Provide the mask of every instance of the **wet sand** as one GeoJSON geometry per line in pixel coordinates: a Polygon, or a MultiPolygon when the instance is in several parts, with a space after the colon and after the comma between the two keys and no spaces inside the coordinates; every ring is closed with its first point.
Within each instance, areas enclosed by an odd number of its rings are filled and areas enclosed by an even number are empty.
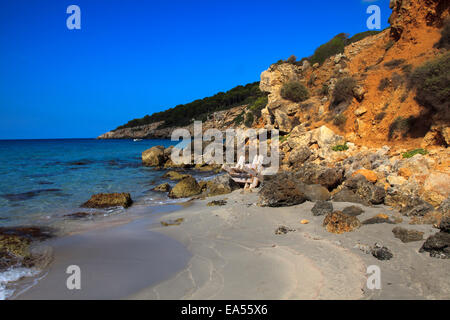
{"type": "MultiPolygon", "coordinates": [[[[393,235],[392,228],[399,226],[425,232],[424,239],[438,230],[429,225],[409,225],[406,216],[401,224],[388,224],[364,225],[356,231],[340,235],[328,233],[322,226],[324,217],[314,217],[310,211],[314,204],[310,202],[287,208],[261,208],[254,205],[257,200],[257,193],[245,194],[237,191],[230,195],[195,201],[190,207],[164,216],[162,220],[184,218],[184,222],[178,226],[165,227],[155,226],[151,229],[171,237],[183,243],[193,255],[187,267],[168,280],[151,286],[127,297],[131,299],[450,299],[450,274],[449,261],[429,257],[428,253],[418,253],[423,241],[403,243],[393,235]],[[389,261],[381,261],[355,247],[357,243],[373,246],[377,242],[388,247],[395,256],[389,261]],[[367,268],[370,264],[381,268],[381,290],[371,290],[367,288],[367,268]],[[206,207],[207,201],[227,199],[227,205],[220,207],[206,207]],[[297,231],[277,236],[274,231],[280,226],[286,226],[297,231]],[[309,224],[303,225],[299,222],[303,219],[311,220],[309,224]]],[[[396,212],[385,206],[362,207],[366,212],[357,217],[362,221],[382,212],[392,217],[396,212]]],[[[334,209],[341,210],[352,203],[334,203],[334,209]]]]}
{"type": "Polygon", "coordinates": [[[95,229],[85,232],[54,239],[45,244],[53,248],[54,260],[51,264],[46,276],[41,279],[37,284],[15,298],[17,299],[120,299],[151,285],[168,278],[185,267],[191,256],[184,246],[177,241],[165,235],[149,231],[150,226],[154,223],[160,223],[154,219],[161,215],[161,210],[170,211],[181,206],[167,206],[157,212],[152,212],[148,215],[127,219],[117,226],[110,227],[107,217],[101,224],[97,223],[95,229]],[[68,290],[66,284],[67,278],[71,275],[66,273],[67,267],[71,265],[78,265],[81,270],[81,290],[68,290]]]}

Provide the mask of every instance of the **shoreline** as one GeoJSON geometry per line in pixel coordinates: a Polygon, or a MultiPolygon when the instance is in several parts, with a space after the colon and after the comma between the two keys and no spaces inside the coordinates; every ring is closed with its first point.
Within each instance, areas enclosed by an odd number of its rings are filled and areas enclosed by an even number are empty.
{"type": "Polygon", "coordinates": [[[182,205],[167,205],[159,207],[144,206],[129,215],[110,220],[97,221],[91,228],[54,238],[44,242],[39,246],[51,248],[52,253],[52,260],[46,268],[35,278],[25,278],[18,283],[19,288],[9,299],[17,300],[78,299],[121,299],[147,285],[157,283],[182,269],[189,257],[189,253],[176,241],[166,236],[149,231],[149,226],[159,223],[157,219],[165,213],[179,209],[182,205]],[[70,274],[65,273],[69,265],[76,265],[80,267],[81,273],[81,290],[68,290],[65,283],[70,274]],[[35,283],[30,287],[29,282],[35,283]]]}
{"type": "MultiPolygon", "coordinates": [[[[168,236],[182,243],[192,255],[186,267],[169,279],[148,287],[127,297],[129,299],[222,299],[226,300],[287,299],[450,299],[450,271],[445,260],[433,258],[426,253],[418,253],[423,241],[403,243],[392,235],[392,228],[399,226],[424,232],[424,239],[437,231],[428,225],[408,225],[408,219],[395,225],[385,224],[364,225],[358,230],[340,235],[329,233],[322,226],[324,216],[314,217],[310,211],[314,203],[310,202],[291,207],[277,208],[262,208],[256,206],[257,192],[243,194],[238,190],[231,194],[194,201],[190,207],[164,215],[161,220],[184,218],[180,225],[167,227],[155,226],[150,229],[168,236]],[[381,261],[355,247],[358,243],[364,245],[372,245],[376,242],[388,247],[395,255],[390,261],[381,261]],[[367,279],[367,268],[372,264],[381,268],[381,290],[369,290],[366,285],[367,279]],[[275,235],[274,230],[281,226],[287,226],[297,230],[284,235],[275,235]],[[228,203],[221,207],[207,207],[207,202],[225,199],[228,203]],[[303,225],[299,222],[307,218],[311,223],[303,225]]],[[[358,205],[365,211],[359,218],[366,219],[382,213],[392,216],[396,214],[395,210],[384,205],[369,207],[358,205]]],[[[335,209],[341,210],[353,203],[333,202],[335,209]]]]}

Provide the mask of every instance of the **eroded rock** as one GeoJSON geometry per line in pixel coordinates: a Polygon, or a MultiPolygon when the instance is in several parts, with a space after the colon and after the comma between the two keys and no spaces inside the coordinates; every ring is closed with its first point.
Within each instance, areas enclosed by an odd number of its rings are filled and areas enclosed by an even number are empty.
{"type": "Polygon", "coordinates": [[[133,202],[129,193],[99,193],[101,194],[96,194],[91,197],[88,201],[84,203],[81,207],[90,208],[105,208],[120,207],[127,208],[131,206],[133,202]]]}

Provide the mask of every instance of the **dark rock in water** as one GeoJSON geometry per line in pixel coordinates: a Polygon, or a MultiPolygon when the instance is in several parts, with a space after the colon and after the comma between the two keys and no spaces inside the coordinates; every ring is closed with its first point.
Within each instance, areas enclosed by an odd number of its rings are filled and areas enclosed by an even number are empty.
{"type": "Polygon", "coordinates": [[[445,232],[450,233],[450,215],[443,216],[439,225],[439,230],[440,228],[441,232],[445,232]]]}
{"type": "Polygon", "coordinates": [[[362,222],[363,225],[377,224],[386,223],[391,224],[395,224],[395,222],[391,221],[387,215],[383,214],[379,214],[362,222]]]}
{"type": "Polygon", "coordinates": [[[449,259],[450,257],[450,233],[441,231],[429,237],[425,242],[419,251],[420,252],[429,252],[430,256],[438,258],[449,259]]]}
{"type": "Polygon", "coordinates": [[[438,211],[444,214],[450,214],[450,197],[447,198],[441,203],[438,209],[438,211]]]}
{"type": "Polygon", "coordinates": [[[287,173],[281,173],[268,180],[266,180],[263,185],[259,192],[259,198],[258,205],[264,207],[281,207],[292,206],[304,203],[307,199],[305,195],[301,190],[301,188],[294,177],[287,173]]]}
{"type": "Polygon", "coordinates": [[[84,166],[92,163],[92,161],[90,160],[79,160],[81,161],[77,161],[69,162],[68,165],[75,166],[84,166]]]}
{"type": "Polygon", "coordinates": [[[129,193],[99,193],[101,194],[96,194],[91,197],[88,201],[84,203],[81,207],[90,208],[103,208],[120,207],[127,208],[131,206],[133,202],[129,193]]]}
{"type": "Polygon", "coordinates": [[[326,201],[330,199],[331,195],[329,191],[324,187],[320,185],[309,185],[303,184],[303,186],[301,186],[301,189],[305,195],[308,201],[312,201],[313,202],[321,200],[322,201],[326,201]]]}
{"type": "Polygon", "coordinates": [[[162,146],[156,146],[144,151],[142,154],[142,163],[146,166],[150,166],[154,167],[158,166],[162,166],[166,160],[166,156],[164,152],[164,147],[162,146]]]}
{"type": "Polygon", "coordinates": [[[181,224],[184,220],[183,218],[179,218],[174,220],[161,221],[161,225],[166,226],[164,227],[173,226],[177,226],[181,224]]]}
{"type": "Polygon", "coordinates": [[[364,210],[357,206],[350,206],[343,209],[343,213],[352,216],[357,216],[361,215],[364,211],[364,210]]]}
{"type": "Polygon", "coordinates": [[[206,205],[209,206],[225,206],[227,203],[227,201],[223,200],[215,200],[210,202],[206,205]]]}
{"type": "Polygon", "coordinates": [[[386,247],[382,247],[376,246],[376,247],[372,249],[372,255],[379,260],[389,260],[393,258],[393,255],[391,251],[386,247]]]}
{"type": "Polygon", "coordinates": [[[275,230],[275,234],[278,235],[282,235],[286,234],[290,232],[294,232],[297,230],[289,228],[285,226],[281,226],[275,230]]]}
{"type": "Polygon", "coordinates": [[[201,193],[202,191],[200,186],[197,182],[194,177],[190,177],[183,179],[176,184],[171,190],[169,193],[169,197],[172,198],[185,198],[197,195],[201,193]]]}
{"type": "Polygon", "coordinates": [[[169,192],[171,189],[170,185],[168,183],[165,183],[161,184],[157,186],[153,189],[153,191],[164,192],[169,192]]]}
{"type": "Polygon", "coordinates": [[[73,213],[64,215],[64,217],[67,217],[73,219],[94,218],[92,217],[104,215],[104,213],[102,212],[75,212],[77,213],[73,213]]]}
{"type": "Polygon", "coordinates": [[[339,168],[331,168],[312,163],[307,163],[298,169],[294,176],[299,180],[307,184],[319,184],[325,187],[329,190],[336,188],[343,180],[343,169],[339,168]]]}
{"type": "Polygon", "coordinates": [[[42,241],[52,237],[52,230],[48,228],[30,227],[14,227],[8,228],[2,227],[0,230],[0,271],[6,270],[12,266],[17,266],[32,267],[38,257],[33,256],[33,254],[30,249],[31,245],[33,241],[42,241]]]}
{"type": "Polygon", "coordinates": [[[411,230],[399,227],[395,227],[392,231],[395,237],[399,239],[404,243],[406,243],[423,240],[423,237],[424,233],[415,230],[411,230]]]}
{"type": "Polygon", "coordinates": [[[361,224],[358,218],[346,215],[339,211],[337,211],[327,215],[324,220],[323,225],[327,231],[331,233],[340,234],[353,231],[361,226],[361,224]]]}
{"type": "Polygon", "coordinates": [[[178,172],[179,171],[167,171],[163,176],[163,178],[167,178],[174,181],[178,181],[183,179],[186,178],[191,177],[191,175],[178,172]]]}
{"type": "Polygon", "coordinates": [[[2,195],[2,197],[12,202],[29,200],[30,199],[43,194],[53,193],[63,191],[60,189],[39,189],[41,190],[36,190],[22,193],[14,194],[6,194],[2,195]]]}
{"type": "Polygon", "coordinates": [[[210,197],[221,195],[228,194],[236,190],[240,189],[240,186],[233,180],[231,178],[228,174],[224,174],[216,177],[211,180],[206,182],[206,186],[205,187],[207,196],[210,197]]]}
{"type": "Polygon", "coordinates": [[[321,216],[326,215],[333,212],[333,206],[331,202],[327,201],[317,201],[311,211],[312,211],[313,215],[316,216],[321,216]]]}
{"type": "Polygon", "coordinates": [[[368,202],[363,199],[357,194],[351,190],[347,188],[343,188],[343,189],[336,193],[333,197],[333,201],[338,202],[342,202],[359,203],[365,205],[369,205],[368,202]]]}

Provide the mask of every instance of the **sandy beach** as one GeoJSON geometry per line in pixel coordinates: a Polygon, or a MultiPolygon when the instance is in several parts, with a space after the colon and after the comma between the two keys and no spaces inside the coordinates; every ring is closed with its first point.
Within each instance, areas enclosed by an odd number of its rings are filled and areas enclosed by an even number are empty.
{"type": "MultiPolygon", "coordinates": [[[[395,225],[387,224],[364,225],[356,231],[340,235],[328,233],[322,225],[324,217],[314,217],[310,211],[314,204],[309,202],[297,206],[282,208],[262,208],[256,206],[257,192],[247,193],[238,190],[229,195],[195,201],[188,208],[165,215],[161,221],[183,218],[181,225],[165,227],[155,225],[150,229],[177,240],[185,246],[192,255],[187,267],[168,280],[148,287],[126,298],[133,299],[450,299],[450,271],[448,261],[432,258],[426,253],[418,253],[423,241],[404,243],[394,237],[391,230],[397,225],[424,232],[424,238],[437,231],[430,225],[411,226],[405,216],[403,222],[395,225]],[[394,256],[390,261],[381,261],[355,247],[356,244],[373,245],[377,242],[390,249],[394,256]],[[369,265],[378,265],[381,270],[381,290],[369,290],[366,285],[367,277],[366,270],[369,265]],[[206,207],[208,201],[226,199],[227,205],[219,207],[206,207]],[[274,231],[281,226],[286,226],[297,231],[277,236],[274,231]],[[300,224],[301,219],[308,219],[311,223],[304,225],[300,224]]],[[[393,216],[396,212],[386,206],[362,207],[365,212],[359,217],[361,221],[381,213],[393,216]]],[[[339,210],[351,204],[347,203],[334,203],[334,207],[339,210]]]]}

